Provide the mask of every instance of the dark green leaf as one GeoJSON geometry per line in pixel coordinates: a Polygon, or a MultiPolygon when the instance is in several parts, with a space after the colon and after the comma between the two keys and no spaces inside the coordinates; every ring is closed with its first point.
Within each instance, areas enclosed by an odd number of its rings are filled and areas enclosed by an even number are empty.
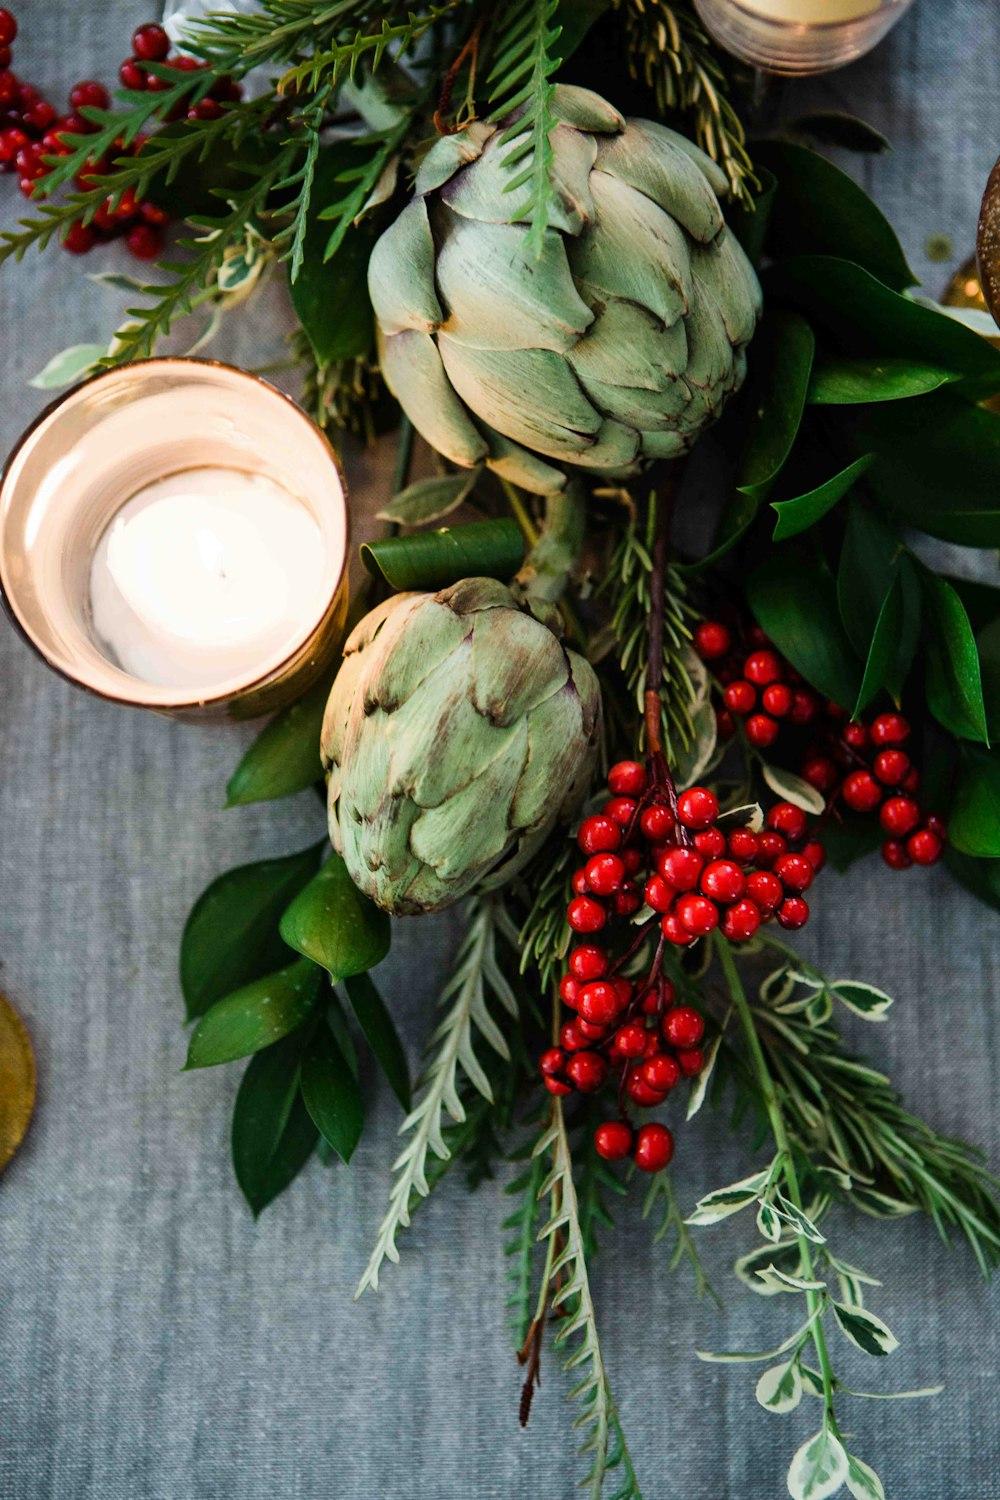
{"type": "Polygon", "coordinates": [[[575,53],[589,30],[603,14],[610,9],[611,0],[560,0],[550,25],[559,29],[557,50],[563,64],[575,53]]]}
{"type": "Polygon", "coordinates": [[[345,979],[344,986],[356,1017],[367,1042],[394,1092],[406,1111],[411,1108],[411,1087],[407,1060],[395,1026],[378,990],[366,972],[345,979]]]}
{"type": "Polygon", "coordinates": [[[255,1217],[288,1186],[311,1155],[317,1141],[317,1131],[299,1095],[299,1074],[305,1030],[295,1033],[254,1056],[246,1070],[236,1097],[232,1126],[231,1149],[236,1178],[255,1217]]]}
{"type": "Polygon", "coordinates": [[[322,984],[322,972],[314,963],[298,960],[286,968],[254,981],[214,1004],[200,1019],[190,1039],[187,1069],[223,1064],[261,1051],[299,1027],[313,1010],[322,984]]]}
{"type": "Polygon", "coordinates": [[[865,818],[841,823],[832,820],[825,826],[822,837],[829,863],[834,870],[844,872],[859,859],[866,857],[880,848],[884,835],[877,819],[865,818]]]}
{"type": "Polygon", "coordinates": [[[383,578],[396,591],[441,588],[467,577],[484,576],[507,580],[519,569],[524,557],[524,538],[516,522],[508,517],[403,537],[395,537],[361,547],[362,560],[370,575],[383,578]]]}
{"type": "Polygon", "coordinates": [[[1000,858],[1000,757],[998,753],[966,746],[964,750],[953,802],[948,819],[948,835],[952,846],[961,853],[984,859],[1000,858]]]}
{"type": "Polygon", "coordinates": [[[983,695],[986,711],[987,727],[991,741],[1000,739],[1000,618],[996,618],[975,637],[980,666],[983,695]]]}
{"type": "Polygon", "coordinates": [[[944,862],[950,873],[956,880],[980,900],[995,910],[1000,911],[1000,859],[977,859],[961,853],[950,844],[945,849],[944,862]]]}
{"type": "Polygon", "coordinates": [[[758,268],[762,256],[777,185],[775,177],[767,168],[755,165],[755,172],[760,182],[760,189],[754,196],[752,210],[741,203],[727,209],[727,219],[752,264],[758,268]]]}
{"type": "Polygon", "coordinates": [[[276,799],[307,789],[321,779],[323,773],[320,758],[320,729],[332,679],[330,673],[295,702],[276,715],[264,728],[242,758],[227,787],[227,807],[276,799]]]}
{"type": "Polygon", "coordinates": [[[191,910],[183,932],[180,954],[180,978],[188,1020],[203,1013],[211,1004],[263,974],[267,974],[287,963],[291,956],[277,929],[280,917],[290,901],[308,883],[318,869],[323,843],[289,856],[238,867],[224,873],[205,890],[191,910]]]}
{"type": "Polygon", "coordinates": [[[814,111],[788,122],[787,128],[796,133],[808,135],[820,144],[863,153],[881,154],[891,151],[891,144],[885,135],[869,123],[852,114],[841,111],[814,111]]]}
{"type": "Polygon", "coordinates": [[[919,636],[922,600],[916,572],[899,535],[877,514],[851,501],[838,573],[838,602],[845,629],[857,654],[866,662],[865,678],[860,691],[866,704],[880,687],[885,687],[897,701],[910,669],[919,636]]]}
{"type": "Polygon", "coordinates": [[[334,853],[320,871],[285,911],[280,924],[281,935],[289,946],[328,970],[335,982],[373,967],[387,954],[390,944],[390,918],[354,886],[340,855],[334,853]]]}
{"type": "Polygon", "coordinates": [[[747,592],[752,611],[768,636],[805,679],[831,700],[849,708],[856,700],[860,682],[860,668],[840,621],[834,580],[824,564],[788,545],[781,547],[749,578],[747,592]]]}
{"type": "Polygon", "coordinates": [[[325,1026],[318,1027],[306,1049],[302,1064],[301,1080],[302,1096],[307,1109],[317,1129],[345,1163],[349,1162],[362,1133],[364,1118],[363,1101],[357,1080],[329,1028],[325,1026]]]}
{"type": "Polygon", "coordinates": [[[863,267],[898,292],[918,281],[909,267],[896,234],[882,212],[857,183],[839,168],[807,147],[784,141],[763,141],[755,149],[755,159],[771,170],[778,180],[778,190],[771,218],[767,246],[771,256],[826,255],[842,257],[863,267]]]}
{"type": "Polygon", "coordinates": [[[437,476],[415,482],[392,498],[379,514],[379,518],[407,526],[422,526],[441,519],[461,505],[474,488],[482,472],[481,467],[454,474],[437,476]]]}
{"type": "Polygon", "coordinates": [[[694,577],[710,570],[739,543],[749,530],[757,516],[760,503],[757,499],[734,489],[723,509],[716,531],[715,544],[710,553],[693,563],[680,565],[682,571],[694,577]]]}
{"type": "Polygon", "coordinates": [[[942,725],[961,738],[979,741],[989,741],[978,654],[971,624],[958,594],[945,580],[925,569],[921,573],[929,627],[926,680],[927,701],[931,711],[942,725]]]}
{"type": "Polygon", "coordinates": [[[851,715],[855,719],[882,687],[887,685],[889,674],[896,659],[904,613],[902,584],[898,575],[893,578],[880,610],[867,657],[861,685],[851,715]]]}
{"type": "Polygon", "coordinates": [[[779,313],[766,320],[756,337],[747,399],[751,413],[750,425],[739,468],[737,488],[756,503],[765,498],[791,452],[800,425],[810,378],[815,342],[812,331],[805,319],[793,313],[779,313]]]}
{"type": "Polygon", "coordinates": [[[937,366],[919,363],[907,358],[887,356],[882,358],[827,358],[817,363],[813,371],[807,399],[814,404],[849,405],[901,400],[931,392],[958,379],[955,373],[937,366]]]}
{"type": "Polygon", "coordinates": [[[783,502],[771,502],[777,517],[773,534],[773,541],[783,541],[802,532],[823,518],[853,486],[857,480],[874,462],[874,456],[869,454],[854,461],[824,483],[810,491],[783,502]]]}
{"type": "Polygon", "coordinates": [[[318,215],[333,201],[343,198],[343,186],[336,181],[342,172],[357,165],[358,153],[342,140],[321,148],[316,168],[302,265],[290,288],[294,309],[321,365],[366,354],[373,342],[373,314],[367,288],[367,268],[371,250],[380,228],[375,216],[367,216],[346,235],[335,254],[325,262],[323,256],[329,233],[318,215]]]}

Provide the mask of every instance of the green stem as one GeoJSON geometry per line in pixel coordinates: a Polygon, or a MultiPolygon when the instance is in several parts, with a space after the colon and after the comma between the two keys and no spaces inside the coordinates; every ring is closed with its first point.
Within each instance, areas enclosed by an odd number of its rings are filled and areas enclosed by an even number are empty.
{"type": "Polygon", "coordinates": [[[534,547],[538,542],[540,534],[526,508],[519,492],[507,479],[500,478],[500,482],[509,503],[514,516],[524,535],[529,547],[534,547]]]}
{"type": "Polygon", "coordinates": [[[400,423],[395,464],[392,481],[392,497],[398,495],[406,486],[411,464],[414,439],[414,428],[410,419],[403,414],[400,423]]]}
{"type": "MultiPolygon", "coordinates": [[[[716,934],[716,948],[734,1007],[740,1019],[777,1150],[781,1158],[788,1199],[802,1212],[804,1208],[796,1169],[782,1109],[729,943],[721,934],[716,934]]],[[[811,1332],[822,1379],[825,1419],[835,1434],[839,1436],[834,1407],[834,1378],[820,1316],[824,1293],[812,1290],[805,1293],[808,1310],[813,1317],[811,1332]]],[[[805,1277],[810,1280],[815,1279],[810,1241],[800,1234],[797,1238],[805,1277]]]]}

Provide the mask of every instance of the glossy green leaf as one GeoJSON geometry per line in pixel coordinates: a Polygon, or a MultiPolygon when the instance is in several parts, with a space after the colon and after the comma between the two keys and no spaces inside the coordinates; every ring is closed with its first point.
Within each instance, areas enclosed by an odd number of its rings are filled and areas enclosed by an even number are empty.
{"type": "Polygon", "coordinates": [[[813,404],[846,405],[876,403],[905,399],[931,392],[959,378],[953,371],[903,358],[886,357],[880,358],[827,358],[816,362],[810,383],[808,401],[813,404]]]}
{"type": "Polygon", "coordinates": [[[279,920],[288,904],[315,874],[324,844],[320,843],[293,855],[234,868],[216,879],[199,898],[189,914],[182,937],[180,955],[180,979],[188,1019],[198,1016],[216,1001],[262,975],[267,974],[287,963],[291,956],[279,933],[279,920]]]}
{"type": "Polygon", "coordinates": [[[299,960],[283,969],[254,981],[215,1003],[201,1018],[191,1036],[186,1067],[190,1069],[218,1065],[251,1055],[271,1045],[299,1027],[314,1009],[323,981],[322,971],[313,963],[299,960]]]}
{"type": "Polygon", "coordinates": [[[333,675],[328,673],[300,698],[272,718],[245,753],[227,786],[227,807],[277,799],[305,790],[322,779],[323,771],[320,758],[320,731],[333,675]]]}
{"type": "Polygon", "coordinates": [[[864,455],[812,490],[785,501],[771,503],[777,517],[773,534],[773,541],[783,541],[802,532],[820,520],[849,492],[859,478],[874,463],[874,455],[864,455]]]}
{"type": "Polygon", "coordinates": [[[795,133],[807,135],[820,144],[862,153],[881,154],[890,152],[892,148],[889,140],[882,132],[868,122],[848,112],[830,110],[826,111],[813,111],[787,122],[786,128],[795,133]]]}
{"type": "Polygon", "coordinates": [[[345,979],[344,987],[363,1034],[375,1058],[404,1109],[409,1111],[411,1104],[411,1086],[408,1064],[397,1030],[377,988],[366,972],[345,979]]]}
{"type": "Polygon", "coordinates": [[[752,416],[739,467],[737,488],[756,503],[764,499],[777,478],[792,449],[800,425],[810,379],[815,343],[813,332],[805,319],[793,313],[778,313],[765,320],[754,341],[754,356],[746,401],[752,416]]]}
{"type": "Polygon", "coordinates": [[[779,549],[749,578],[747,592],[752,611],[767,635],[805,679],[831,700],[848,707],[855,703],[862,673],[840,620],[834,581],[825,565],[787,545],[779,549]]]}
{"type": "Polygon", "coordinates": [[[861,684],[852,712],[855,719],[887,682],[898,652],[900,634],[904,618],[903,587],[900,579],[897,575],[892,580],[884,599],[877,619],[865,665],[861,684]]]}
{"type": "Polygon", "coordinates": [[[302,1098],[315,1125],[343,1162],[348,1163],[361,1136],[364,1120],[363,1100],[357,1080],[328,1026],[324,1025],[317,1028],[306,1049],[302,1063],[301,1080],[302,1098]]]}
{"type": "Polygon", "coordinates": [[[339,140],[322,147],[316,164],[303,262],[290,286],[293,307],[321,365],[366,354],[373,344],[374,320],[367,285],[367,270],[372,247],[382,227],[376,215],[366,216],[343,240],[335,254],[328,261],[323,258],[329,231],[319,216],[331,201],[340,201],[345,190],[338,177],[358,164],[358,152],[349,145],[339,140]]]}
{"type": "Polygon", "coordinates": [[[833,1309],[836,1320],[845,1336],[862,1351],[873,1356],[886,1356],[898,1347],[898,1341],[883,1320],[865,1308],[851,1306],[834,1301],[833,1309]]]}
{"type": "Polygon", "coordinates": [[[1000,858],[1000,753],[966,746],[963,750],[962,760],[948,821],[948,835],[952,847],[960,853],[987,860],[1000,858]]]}
{"type": "Polygon", "coordinates": [[[1000,741],[1000,618],[996,618],[976,635],[976,645],[979,658],[983,695],[986,711],[987,728],[991,741],[1000,741]]]}
{"type": "Polygon", "coordinates": [[[760,189],[754,196],[753,207],[749,209],[742,204],[728,207],[726,216],[730,227],[738,239],[753,266],[758,268],[763,253],[770,216],[777,190],[777,180],[768,169],[755,163],[755,172],[760,182],[760,189]]]}
{"type": "Polygon", "coordinates": [[[232,1158],[237,1181],[255,1217],[288,1186],[311,1155],[317,1141],[317,1131],[299,1095],[300,1068],[305,1032],[300,1030],[254,1056],[246,1070],[235,1100],[231,1139],[232,1158]]]}
{"type": "Polygon", "coordinates": [[[946,844],[944,862],[950,874],[968,891],[994,910],[1000,912],[1000,858],[978,858],[962,853],[951,844],[946,844]]]}
{"type": "Polygon", "coordinates": [[[906,549],[897,532],[879,515],[852,501],[838,569],[838,601],[842,622],[856,652],[866,663],[855,711],[865,704],[884,686],[897,700],[913,659],[919,634],[921,603],[919,586],[906,549]]]}
{"type": "Polygon", "coordinates": [[[524,538],[516,522],[508,517],[403,537],[392,537],[378,543],[362,545],[361,558],[369,573],[384,580],[397,591],[441,588],[467,577],[491,577],[506,581],[520,569],[524,556],[524,538]]]}
{"type": "Polygon", "coordinates": [[[280,924],[281,935],[289,946],[329,971],[334,983],[374,967],[388,953],[390,944],[390,925],[388,916],[358,890],[351,880],[342,858],[336,852],[286,910],[280,924]]]}
{"type": "Polygon", "coordinates": [[[853,179],[822,156],[804,146],[785,141],[763,141],[755,146],[754,158],[772,171],[779,182],[766,246],[771,256],[825,255],[841,257],[862,266],[897,292],[916,283],[894,230],[875,203],[853,179]]]}
{"type": "Polygon", "coordinates": [[[877,819],[859,818],[844,822],[830,821],[823,830],[823,842],[830,866],[840,872],[844,872],[860,859],[868,856],[879,849],[885,838],[877,819]]]}
{"type": "Polygon", "coordinates": [[[416,527],[442,519],[463,503],[475,487],[483,471],[478,467],[455,474],[441,475],[417,481],[393,497],[379,514],[379,518],[402,525],[416,527]]]}
{"type": "Polygon", "coordinates": [[[942,725],[961,738],[985,742],[989,739],[978,654],[972,627],[959,595],[945,580],[927,570],[921,574],[929,631],[926,667],[926,690],[928,707],[942,725]]]}

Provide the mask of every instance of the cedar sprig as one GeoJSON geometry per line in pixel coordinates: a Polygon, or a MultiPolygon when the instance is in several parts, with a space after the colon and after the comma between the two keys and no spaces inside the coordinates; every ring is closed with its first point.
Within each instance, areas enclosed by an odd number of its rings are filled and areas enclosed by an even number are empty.
{"type": "Polygon", "coordinates": [[[518,1199],[517,1206],[501,1226],[508,1235],[503,1252],[510,1261],[507,1277],[510,1290],[507,1303],[517,1348],[522,1348],[528,1336],[533,1314],[533,1290],[538,1221],[540,1213],[539,1193],[545,1177],[545,1162],[542,1156],[531,1154],[525,1167],[504,1190],[507,1195],[518,1199]]]}
{"type": "Polygon", "coordinates": [[[347,79],[353,80],[362,62],[370,72],[376,71],[388,50],[393,61],[398,63],[421,37],[455,10],[465,0],[446,0],[446,4],[430,6],[426,12],[419,14],[411,11],[405,20],[394,24],[385,16],[377,28],[369,33],[360,28],[349,40],[339,41],[324,49],[315,51],[306,59],[287,70],[278,82],[278,93],[292,95],[302,91],[315,92],[323,87],[330,88],[347,79]]]}
{"type": "Polygon", "coordinates": [[[516,205],[511,218],[529,223],[528,247],[532,253],[541,254],[555,190],[551,175],[554,153],[549,137],[557,124],[551,108],[554,88],[551,78],[562,62],[558,49],[560,30],[554,23],[560,0],[515,0],[499,9],[490,41],[490,64],[486,81],[491,120],[499,121],[517,111],[517,117],[500,136],[500,146],[517,141],[504,155],[504,166],[509,175],[504,191],[513,194],[526,190],[526,195],[516,205]]]}

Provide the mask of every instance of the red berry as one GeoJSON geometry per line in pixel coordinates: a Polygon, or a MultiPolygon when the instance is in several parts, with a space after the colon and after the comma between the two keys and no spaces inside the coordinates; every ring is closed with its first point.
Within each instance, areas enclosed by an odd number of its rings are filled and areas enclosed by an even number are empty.
{"type": "Polygon", "coordinates": [[[766,913],[775,911],[784,897],[784,888],[777,876],[768,871],[758,870],[750,873],[747,878],[747,895],[761,911],[766,913]]]}
{"type": "Polygon", "coordinates": [[[136,59],[125,59],[119,69],[119,78],[123,86],[127,89],[135,91],[145,91],[148,75],[136,59]]]}
{"type": "Polygon", "coordinates": [[[640,817],[640,828],[644,837],[651,843],[660,843],[665,841],[671,833],[674,827],[674,816],[670,808],[661,804],[654,804],[644,810],[640,817]]]}
{"type": "Polygon", "coordinates": [[[641,1072],[643,1079],[650,1088],[665,1094],[681,1080],[681,1070],[674,1058],[664,1053],[658,1053],[648,1058],[642,1065],[641,1072]]]}
{"type": "Polygon", "coordinates": [[[717,708],[716,713],[717,731],[720,738],[725,739],[731,738],[735,732],[735,723],[732,714],[727,710],[717,708]]]}
{"type": "Polygon", "coordinates": [[[630,847],[623,850],[621,855],[627,874],[633,876],[638,873],[644,863],[643,853],[637,848],[630,847]]]}
{"type": "Polygon", "coordinates": [[[12,50],[10,46],[0,46],[0,69],[8,69],[12,60],[12,50]]]}
{"type": "Polygon", "coordinates": [[[75,112],[86,106],[102,109],[107,109],[110,102],[107,90],[100,82],[88,80],[76,84],[72,89],[69,96],[70,109],[75,112]]]}
{"type": "Polygon", "coordinates": [[[186,110],[186,117],[191,120],[211,120],[219,118],[223,112],[221,104],[213,98],[207,96],[186,110]]]}
{"type": "Polygon", "coordinates": [[[17,34],[17,22],[11,11],[5,8],[0,8],[0,46],[11,46],[17,34]]]}
{"type": "Polygon", "coordinates": [[[648,1034],[644,1027],[635,1022],[631,1022],[621,1027],[615,1034],[614,1043],[618,1051],[623,1057],[631,1059],[641,1057],[645,1050],[648,1034]]]}
{"type": "Polygon", "coordinates": [[[543,1079],[545,1087],[549,1093],[558,1096],[566,1096],[572,1093],[572,1086],[557,1077],[547,1076],[543,1079]]]}
{"type": "Polygon", "coordinates": [[[563,1024],[560,1030],[560,1044],[566,1051],[575,1052],[587,1047],[588,1041],[582,1032],[577,1022],[570,1021],[563,1024]]]}
{"type": "MultiPolygon", "coordinates": [[[[571,878],[571,889],[575,895],[585,895],[589,893],[590,889],[584,868],[575,870],[571,878]]],[[[102,223],[99,227],[103,228],[106,226],[102,223]]]]}
{"type": "Polygon", "coordinates": [[[607,973],[610,961],[607,952],[597,945],[580,945],[571,951],[568,961],[568,966],[572,975],[581,982],[587,982],[604,977],[607,973]]]}
{"type": "Polygon", "coordinates": [[[765,714],[755,714],[748,719],[746,725],[746,735],[751,744],[758,748],[766,748],[773,744],[779,733],[780,727],[778,721],[765,714]]]}
{"type": "Polygon", "coordinates": [[[778,858],[787,851],[787,841],[782,835],[773,831],[767,830],[759,834],[759,847],[758,862],[763,866],[769,868],[774,862],[778,858]]]}
{"type": "Polygon", "coordinates": [[[818,873],[822,870],[826,862],[826,852],[822,844],[816,839],[804,845],[801,851],[802,856],[810,863],[814,871],[818,873]]]}
{"type": "Polygon", "coordinates": [[[29,138],[24,131],[14,125],[0,130],[0,164],[4,165],[13,163],[19,152],[29,145],[29,138]]]}
{"type": "Polygon", "coordinates": [[[623,1121],[605,1121],[597,1127],[594,1134],[594,1144],[597,1154],[607,1161],[615,1161],[623,1159],[632,1152],[633,1132],[629,1125],[623,1121]]]}
{"type": "Polygon", "coordinates": [[[663,1034],[673,1048],[683,1049],[695,1046],[700,1042],[704,1034],[704,1021],[699,1012],[691,1006],[677,1006],[667,1011],[662,1024],[663,1034]]]}
{"type": "Polygon", "coordinates": [[[767,829],[780,833],[792,842],[797,842],[804,836],[807,826],[806,814],[801,808],[789,802],[780,802],[770,809],[766,818],[767,829]]]}
{"type": "Polygon", "coordinates": [[[913,833],[907,841],[906,849],[909,856],[916,865],[928,866],[937,862],[943,851],[943,844],[941,838],[927,827],[913,833]]]}
{"type": "Polygon", "coordinates": [[[790,722],[798,726],[803,726],[813,722],[819,711],[819,703],[814,693],[807,689],[795,689],[792,705],[789,716],[790,722]]]}
{"type": "Polygon", "coordinates": [[[637,1134],[633,1154],[633,1158],[637,1167],[641,1170],[651,1174],[666,1168],[673,1156],[674,1144],[671,1132],[662,1124],[655,1122],[641,1126],[637,1134]]]}
{"type": "Polygon", "coordinates": [[[602,1040],[606,1036],[607,1027],[592,1023],[581,1018],[577,1020],[576,1024],[580,1032],[588,1041],[593,1042],[602,1040]]]}
{"type": "Polygon", "coordinates": [[[620,827],[610,818],[603,815],[593,815],[583,820],[577,834],[577,842],[582,851],[589,855],[605,852],[616,852],[622,843],[622,833],[620,827]]]}
{"type": "Polygon", "coordinates": [[[868,770],[857,770],[852,772],[845,778],[841,791],[842,798],[848,806],[857,812],[870,812],[879,806],[883,795],[881,787],[868,770]]]}
{"type": "Polygon", "coordinates": [[[606,980],[596,980],[585,985],[580,992],[578,1009],[581,1017],[587,1022],[601,1026],[607,1025],[616,1018],[622,1008],[614,985],[606,980]]]}
{"type": "Polygon", "coordinates": [[[677,946],[689,946],[694,940],[691,934],[682,924],[676,912],[670,912],[661,919],[661,932],[668,941],[677,946]]]}
{"type": "Polygon", "coordinates": [[[910,758],[904,751],[897,749],[886,749],[878,752],[875,758],[873,768],[876,776],[880,782],[887,786],[896,786],[904,782],[911,768],[910,758]]]}
{"type": "Polygon", "coordinates": [[[704,620],[696,627],[693,637],[693,646],[698,655],[705,661],[717,660],[730,650],[732,642],[731,633],[723,623],[711,620],[704,620]]]}
{"type": "Polygon", "coordinates": [[[95,234],[91,227],[78,220],[72,224],[62,240],[63,248],[73,254],[83,254],[88,252],[93,246],[95,242],[95,234]]]}
{"type": "Polygon", "coordinates": [[[900,789],[911,795],[916,795],[920,786],[920,774],[915,767],[912,767],[904,778],[900,789]]]}
{"type": "Polygon", "coordinates": [[[744,675],[750,682],[759,687],[766,687],[781,680],[783,673],[783,667],[780,657],[772,650],[763,649],[755,652],[747,658],[744,664],[744,675]]]}
{"type": "Polygon", "coordinates": [[[145,222],[160,227],[166,225],[169,221],[169,214],[156,204],[147,199],[137,204],[139,214],[145,222]]]}
{"type": "Polygon", "coordinates": [[[802,778],[822,793],[827,794],[833,790],[839,779],[839,773],[835,762],[828,757],[817,756],[811,758],[804,763],[801,770],[802,778]]]}
{"type": "Polygon", "coordinates": [[[17,108],[20,98],[20,86],[16,75],[8,70],[2,70],[0,74],[0,109],[9,111],[17,108]]]}
{"type": "Polygon", "coordinates": [[[743,894],[746,886],[746,879],[739,866],[729,860],[718,860],[709,864],[702,873],[700,884],[701,892],[717,901],[728,903],[738,900],[743,894]]]}
{"type": "Polygon", "coordinates": [[[645,769],[638,761],[619,761],[610,768],[608,775],[608,786],[616,796],[638,797],[646,788],[647,780],[645,769]]]}
{"type": "Polygon", "coordinates": [[[752,863],[757,856],[759,849],[759,843],[757,835],[747,828],[741,828],[733,831],[730,835],[728,841],[728,849],[731,856],[738,861],[745,863],[752,863]]]}
{"type": "Polygon", "coordinates": [[[167,58],[170,48],[170,40],[166,31],[159,24],[149,23],[141,26],[133,33],[132,42],[133,51],[137,57],[147,61],[162,61],[167,58]]]}
{"type": "Polygon", "coordinates": [[[881,853],[884,861],[891,869],[902,870],[909,868],[912,863],[905,844],[901,841],[893,840],[886,840],[881,847],[881,853]]]}
{"type": "Polygon", "coordinates": [[[20,178],[34,182],[47,171],[43,161],[41,148],[39,143],[29,142],[18,150],[14,159],[15,168],[20,178]]]}
{"type": "Polygon", "coordinates": [[[610,819],[623,828],[627,828],[633,819],[638,806],[637,801],[631,797],[615,796],[607,801],[602,809],[602,814],[610,819]]]}
{"type": "Polygon", "coordinates": [[[946,837],[947,833],[947,827],[944,818],[937,814],[929,814],[926,818],[926,827],[932,832],[938,835],[943,841],[946,837]]]}
{"type": "Polygon", "coordinates": [[[642,897],[634,883],[626,881],[614,895],[613,902],[616,915],[627,918],[635,914],[641,907],[643,903],[642,897]]]}
{"type": "Polygon", "coordinates": [[[863,724],[853,721],[845,725],[842,731],[842,739],[849,747],[859,752],[868,748],[869,742],[869,731],[863,724]]]}
{"type": "Polygon", "coordinates": [[[743,716],[751,712],[756,702],[756,689],[748,682],[742,679],[730,683],[723,692],[723,701],[726,707],[731,713],[743,716]]]}
{"type": "Polygon", "coordinates": [[[677,1059],[682,1072],[686,1076],[694,1076],[701,1072],[704,1066],[705,1059],[703,1050],[699,1048],[693,1048],[678,1052],[677,1059]]]}
{"type": "Polygon", "coordinates": [[[870,733],[873,743],[880,747],[897,747],[903,745],[909,738],[911,730],[908,720],[901,714],[891,712],[878,716],[872,723],[870,733]]]}
{"type": "Polygon", "coordinates": [[[744,898],[728,908],[723,919],[722,932],[730,942],[745,942],[754,936],[761,923],[761,910],[751,898],[744,898]]]}
{"type": "Polygon", "coordinates": [[[632,998],[633,988],[631,981],[620,977],[615,977],[611,981],[618,997],[619,1005],[619,1009],[625,1009],[629,1004],[632,998]]]}
{"type": "Polygon", "coordinates": [[[704,863],[703,857],[697,850],[685,847],[678,847],[667,850],[658,861],[658,871],[675,891],[685,891],[694,889],[698,883],[704,863]]]}
{"type": "Polygon", "coordinates": [[[579,1002],[580,982],[570,975],[563,975],[560,981],[559,988],[560,996],[564,1003],[572,1008],[576,1008],[579,1002]]]}
{"type": "Polygon", "coordinates": [[[880,821],[887,834],[893,837],[902,837],[913,831],[920,823],[920,814],[916,803],[906,796],[893,796],[886,801],[880,811],[880,821]]]}
{"type": "Polygon", "coordinates": [[[647,880],[644,890],[645,901],[653,911],[663,914],[669,911],[672,907],[676,891],[661,874],[654,874],[647,880]]]}
{"type": "Polygon", "coordinates": [[[651,1108],[662,1103],[667,1096],[664,1092],[651,1088],[638,1068],[634,1068],[629,1074],[625,1086],[625,1090],[629,1098],[636,1104],[645,1108],[651,1108]]]}
{"type": "Polygon", "coordinates": [[[154,260],[161,252],[163,245],[163,235],[159,229],[146,223],[141,222],[134,225],[129,231],[126,237],[126,244],[129,251],[134,257],[143,260],[154,260]]]}
{"type": "Polygon", "coordinates": [[[788,853],[778,858],[773,867],[773,872],[782,882],[786,890],[800,894],[809,888],[815,877],[814,867],[802,854],[788,853]]]}
{"type": "Polygon", "coordinates": [[[539,1067],[542,1074],[546,1076],[554,1076],[562,1072],[566,1057],[560,1048],[552,1047],[542,1053],[539,1059],[539,1067]]]}
{"type": "Polygon", "coordinates": [[[574,1054],[566,1064],[566,1076],[581,1093],[592,1093],[598,1091],[606,1081],[608,1069],[604,1058],[595,1051],[581,1051],[574,1054]]]}
{"type": "Polygon", "coordinates": [[[793,703],[793,691],[786,683],[774,683],[764,689],[762,696],[762,705],[765,711],[775,718],[780,719],[785,717],[790,713],[793,703]]]}
{"type": "Polygon", "coordinates": [[[584,895],[575,897],[569,904],[567,914],[568,923],[573,930],[582,933],[591,933],[599,931],[605,926],[607,919],[607,912],[601,904],[591,897],[584,895]]]}
{"type": "Polygon", "coordinates": [[[719,914],[716,904],[707,897],[694,894],[685,894],[678,899],[676,911],[682,926],[693,936],[698,937],[707,936],[718,926],[719,914]]]}
{"type": "Polygon", "coordinates": [[[718,817],[719,807],[717,798],[709,789],[702,787],[693,787],[682,793],[678,800],[678,816],[685,826],[692,829],[706,829],[718,817]]]}
{"type": "Polygon", "coordinates": [[[799,929],[808,921],[809,913],[809,907],[805,900],[798,896],[790,896],[783,901],[777,912],[777,920],[782,927],[791,930],[799,929]]]}
{"type": "Polygon", "coordinates": [[[713,826],[694,833],[693,843],[697,851],[706,859],[718,859],[726,853],[726,837],[719,828],[713,826]]]}
{"type": "Polygon", "coordinates": [[[56,118],[56,111],[50,103],[43,99],[39,99],[22,110],[22,121],[25,126],[38,133],[42,133],[50,127],[56,118]]]}
{"type": "Polygon", "coordinates": [[[610,853],[603,853],[591,857],[586,864],[585,873],[589,887],[597,896],[611,896],[619,889],[625,877],[625,868],[623,862],[617,855],[610,853]]]}

